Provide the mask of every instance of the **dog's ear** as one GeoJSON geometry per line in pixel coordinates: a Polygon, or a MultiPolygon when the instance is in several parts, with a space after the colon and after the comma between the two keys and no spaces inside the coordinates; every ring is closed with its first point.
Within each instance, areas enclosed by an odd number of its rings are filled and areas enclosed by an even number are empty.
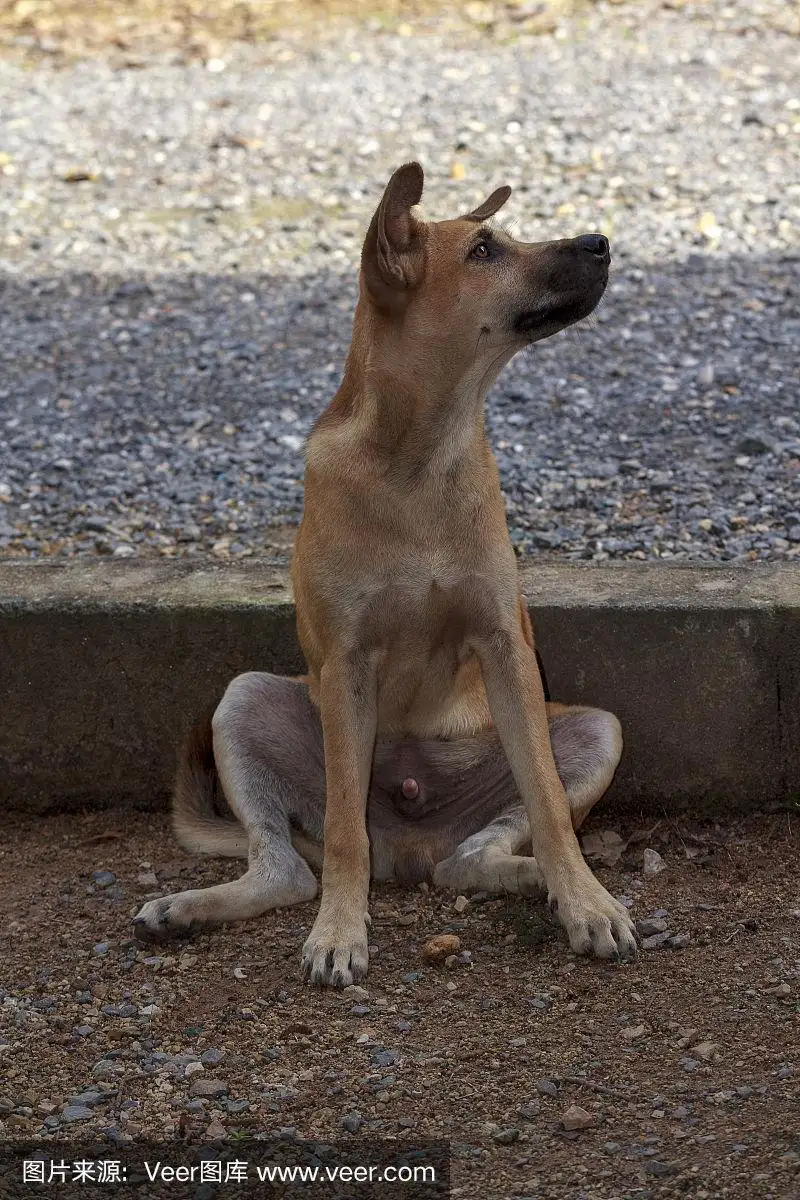
{"type": "Polygon", "coordinates": [[[487,220],[497,213],[510,197],[512,190],[510,186],[504,185],[495,190],[481,205],[471,212],[464,215],[463,219],[479,223],[487,220]]]}
{"type": "Polygon", "coordinates": [[[363,248],[361,263],[366,283],[372,296],[381,307],[393,307],[404,293],[415,286],[421,279],[425,263],[424,225],[412,215],[411,210],[421,199],[424,179],[422,167],[416,162],[409,162],[397,169],[391,177],[370,225],[363,248]]]}

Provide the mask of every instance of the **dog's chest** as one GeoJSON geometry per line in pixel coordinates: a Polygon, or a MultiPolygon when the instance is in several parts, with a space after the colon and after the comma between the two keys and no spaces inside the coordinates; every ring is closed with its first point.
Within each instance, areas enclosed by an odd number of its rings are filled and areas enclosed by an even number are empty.
{"type": "Polygon", "coordinates": [[[480,576],[466,575],[444,562],[440,565],[413,563],[375,591],[365,611],[361,636],[377,656],[379,727],[385,731],[413,731],[441,736],[452,735],[483,724],[485,703],[479,668],[472,648],[480,610],[487,594],[487,581],[480,576]]]}

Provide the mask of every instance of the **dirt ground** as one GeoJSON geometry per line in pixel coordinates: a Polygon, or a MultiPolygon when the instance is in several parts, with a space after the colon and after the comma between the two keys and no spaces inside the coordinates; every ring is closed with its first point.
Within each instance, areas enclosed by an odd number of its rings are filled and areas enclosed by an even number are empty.
{"type": "MultiPolygon", "coordinates": [[[[318,1139],[447,1138],[452,1146],[453,1196],[496,1198],[792,1197],[800,1195],[800,1114],[798,818],[786,812],[754,816],[723,826],[675,821],[611,824],[627,846],[614,867],[594,859],[599,875],[615,894],[632,898],[634,915],[678,942],[643,951],[631,966],[576,960],[540,904],[510,897],[457,900],[453,894],[380,887],[372,898],[374,950],[365,994],[319,993],[300,983],[299,949],[312,920],[312,905],[281,911],[232,929],[205,932],[184,943],[142,946],[131,939],[130,919],[145,897],[232,878],[239,864],[187,856],[176,847],[166,815],[112,810],[76,816],[7,819],[1,854],[0,1134],[7,1139],[164,1138],[262,1133],[318,1139]],[[461,938],[461,954],[447,966],[424,966],[420,950],[428,937],[445,932],[461,938]],[[643,873],[644,849],[657,850],[666,865],[656,876],[643,873]],[[586,1129],[566,1130],[562,1119],[573,1105],[586,1129]]],[[[613,860],[619,843],[600,836],[586,845],[613,860]]]]}

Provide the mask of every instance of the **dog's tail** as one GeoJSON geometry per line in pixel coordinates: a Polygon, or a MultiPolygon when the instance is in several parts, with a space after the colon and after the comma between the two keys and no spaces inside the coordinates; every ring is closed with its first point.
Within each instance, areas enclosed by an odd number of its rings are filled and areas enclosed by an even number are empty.
{"type": "Polygon", "coordinates": [[[248,858],[248,837],[243,827],[236,819],[226,801],[214,759],[211,717],[210,713],[191,730],[181,750],[172,804],[173,826],[178,841],[186,850],[221,856],[248,858]]]}

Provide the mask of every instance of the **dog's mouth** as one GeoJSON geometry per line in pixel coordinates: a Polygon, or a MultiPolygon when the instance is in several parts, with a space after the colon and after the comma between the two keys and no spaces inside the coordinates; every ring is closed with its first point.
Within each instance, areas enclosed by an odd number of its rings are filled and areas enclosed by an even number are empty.
{"type": "Polygon", "coordinates": [[[605,283],[592,294],[583,293],[564,299],[549,299],[531,308],[525,309],[516,316],[513,322],[514,332],[527,337],[539,334],[553,333],[575,323],[589,315],[598,304],[605,289],[605,283]]]}

